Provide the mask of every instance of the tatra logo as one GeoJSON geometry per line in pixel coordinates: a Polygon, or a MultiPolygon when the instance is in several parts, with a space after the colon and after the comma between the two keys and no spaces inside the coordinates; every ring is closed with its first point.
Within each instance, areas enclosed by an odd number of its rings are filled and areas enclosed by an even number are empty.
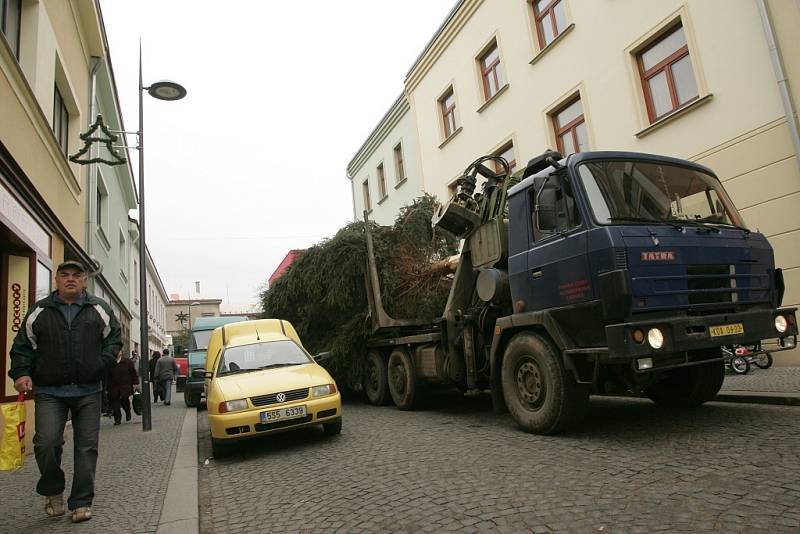
{"type": "Polygon", "coordinates": [[[286,398],[286,397],[285,393],[278,393],[276,396],[276,400],[278,403],[282,403],[285,402],[286,398]]]}
{"type": "Polygon", "coordinates": [[[675,261],[675,255],[674,251],[642,251],[641,254],[641,261],[675,261]]]}
{"type": "Polygon", "coordinates": [[[18,332],[20,328],[22,319],[21,314],[21,303],[22,305],[21,287],[17,282],[11,285],[12,295],[13,316],[12,323],[12,331],[18,332]]]}

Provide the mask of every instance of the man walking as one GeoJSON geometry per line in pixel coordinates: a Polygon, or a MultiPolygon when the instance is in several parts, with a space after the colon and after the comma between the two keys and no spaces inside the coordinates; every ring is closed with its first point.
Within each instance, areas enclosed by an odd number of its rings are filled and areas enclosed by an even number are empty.
{"type": "Polygon", "coordinates": [[[45,496],[45,511],[49,517],[64,515],[63,493],[65,486],[65,476],[61,466],[62,449],[67,415],[71,412],[74,441],[74,473],[71,491],[67,504],[72,513],[72,522],[81,522],[91,519],[98,446],[103,377],[122,347],[119,324],[107,302],[86,293],[87,276],[83,265],[76,261],[64,261],[56,269],[56,291],[36,303],[27,314],[10,350],[11,366],[8,374],[18,392],[35,391],[36,432],[33,440],[35,457],[41,475],[36,488],[38,494],[45,496]]]}
{"type": "Polygon", "coordinates": [[[164,405],[171,405],[171,399],[172,384],[179,371],[176,360],[170,355],[168,349],[164,349],[163,354],[156,364],[155,369],[155,377],[160,387],[162,398],[164,401],[164,405]]]}

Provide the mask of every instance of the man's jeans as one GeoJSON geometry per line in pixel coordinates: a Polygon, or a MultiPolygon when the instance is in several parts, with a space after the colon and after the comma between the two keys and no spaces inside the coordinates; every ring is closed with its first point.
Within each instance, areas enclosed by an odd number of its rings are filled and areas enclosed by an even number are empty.
{"type": "Polygon", "coordinates": [[[172,383],[172,379],[161,380],[162,398],[166,404],[171,402],[172,383]]]}
{"type": "Polygon", "coordinates": [[[97,461],[102,392],[90,395],[75,397],[57,397],[45,394],[35,394],[35,419],[36,432],[33,439],[34,453],[41,476],[36,488],[37,494],[51,496],[62,494],[65,488],[65,476],[61,466],[65,427],[68,412],[72,412],[72,421],[74,448],[74,472],[71,493],[67,503],[70,510],[91,505],[94,497],[94,481],[97,461]]]}

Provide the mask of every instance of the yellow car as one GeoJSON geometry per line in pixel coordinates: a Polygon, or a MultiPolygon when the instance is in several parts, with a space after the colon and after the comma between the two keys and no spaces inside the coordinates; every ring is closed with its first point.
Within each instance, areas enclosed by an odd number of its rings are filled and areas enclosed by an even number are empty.
{"type": "Polygon", "coordinates": [[[287,321],[273,319],[228,323],[214,330],[209,341],[205,370],[197,369],[194,373],[204,373],[208,414],[214,456],[224,455],[226,445],[239,440],[321,424],[328,435],[340,434],[342,423],[341,397],[335,382],[325,369],[316,363],[303,346],[293,326],[287,321]]]}

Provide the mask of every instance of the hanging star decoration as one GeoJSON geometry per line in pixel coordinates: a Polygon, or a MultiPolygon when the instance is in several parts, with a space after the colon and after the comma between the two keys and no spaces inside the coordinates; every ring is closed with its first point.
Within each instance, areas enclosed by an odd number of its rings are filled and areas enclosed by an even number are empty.
{"type": "Polygon", "coordinates": [[[103,163],[112,166],[124,164],[127,162],[126,158],[115,150],[113,144],[118,140],[118,136],[110,132],[103,121],[102,115],[98,114],[95,122],[90,127],[86,133],[80,134],[80,137],[85,143],[82,149],[77,153],[69,157],[70,161],[83,165],[94,163],[103,163]],[[104,144],[108,152],[113,159],[109,160],[99,156],[90,158],[87,157],[90,151],[92,144],[100,142],[104,144]],[[103,136],[97,135],[98,128],[103,136]]]}
{"type": "Polygon", "coordinates": [[[181,325],[188,320],[188,314],[184,313],[185,312],[181,312],[177,314],[176,315],[176,321],[180,323],[181,325]]]}

